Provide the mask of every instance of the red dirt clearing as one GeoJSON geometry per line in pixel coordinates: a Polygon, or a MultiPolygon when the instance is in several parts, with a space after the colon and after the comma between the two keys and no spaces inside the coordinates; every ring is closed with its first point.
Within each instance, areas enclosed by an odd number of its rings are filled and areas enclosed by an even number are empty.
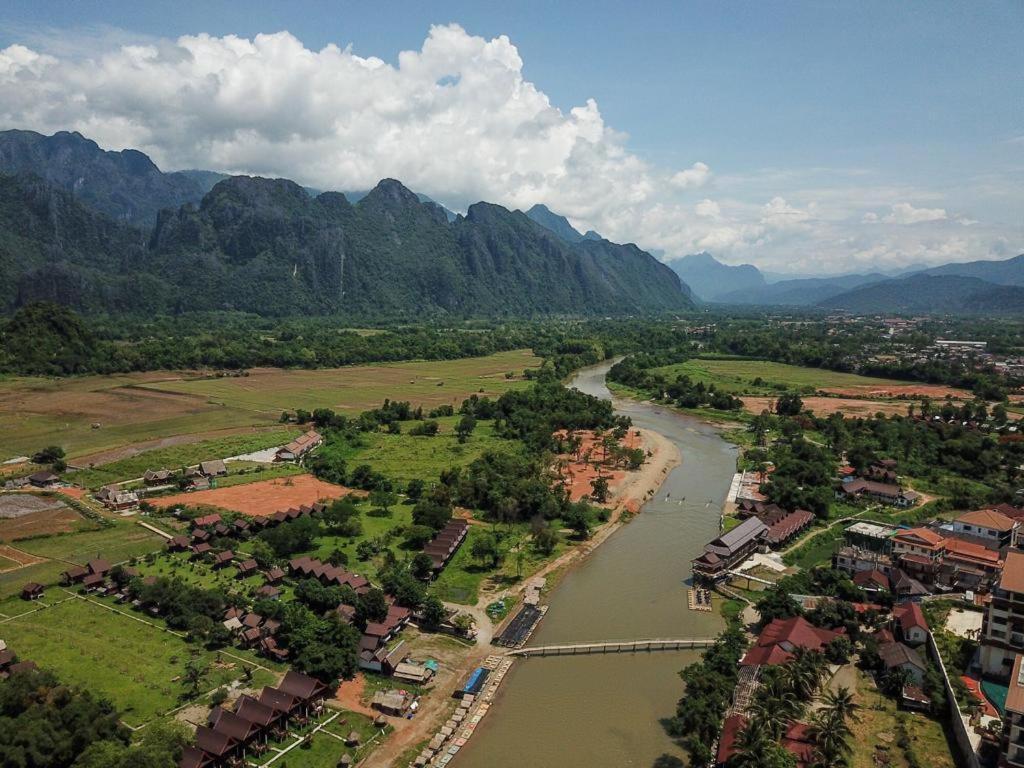
{"type": "MultiPolygon", "coordinates": [[[[609,462],[602,460],[604,449],[591,431],[579,430],[574,433],[582,440],[577,458],[566,453],[557,457],[556,471],[561,467],[560,473],[563,484],[567,487],[571,501],[577,501],[589,497],[592,492],[592,481],[598,477],[599,471],[593,462],[597,461],[601,464],[600,475],[608,479],[610,495],[614,496],[620,484],[627,475],[624,469],[612,467],[609,462]]],[[[620,443],[623,447],[632,449],[641,446],[640,438],[635,430],[630,430],[620,443]]],[[[565,437],[565,431],[555,434],[560,437],[565,437]]]]}
{"type": "Polygon", "coordinates": [[[891,384],[877,386],[863,385],[848,387],[835,387],[821,388],[820,392],[853,398],[891,398],[903,396],[908,397],[928,397],[934,400],[945,399],[947,395],[957,399],[972,399],[972,394],[962,389],[942,385],[914,384],[901,385],[891,384]]]}
{"type": "Polygon", "coordinates": [[[207,505],[238,512],[255,517],[267,516],[279,511],[324,500],[332,500],[348,495],[351,489],[325,482],[307,474],[261,481],[211,490],[177,494],[153,499],[152,503],[160,507],[168,507],[178,505],[207,505]]]}

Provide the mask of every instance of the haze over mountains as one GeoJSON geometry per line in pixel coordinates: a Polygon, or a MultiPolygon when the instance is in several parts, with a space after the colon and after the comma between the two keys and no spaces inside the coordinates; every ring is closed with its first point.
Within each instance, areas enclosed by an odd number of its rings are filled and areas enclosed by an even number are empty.
{"type": "Polygon", "coordinates": [[[364,317],[614,315],[688,310],[693,307],[688,291],[672,270],[634,245],[618,245],[594,236],[566,239],[524,214],[485,202],[470,206],[465,216],[455,216],[433,202],[425,202],[396,180],[385,179],[354,204],[338,191],[314,195],[291,181],[197,172],[162,173],[144,154],[135,151],[107,152],[77,133],[59,133],[49,138],[26,131],[0,132],[0,175],[0,207],[0,306],[5,310],[35,300],[52,300],[88,312],[176,312],[193,310],[234,309],[272,315],[341,313],[364,317]]]}
{"type": "Polygon", "coordinates": [[[847,310],[854,313],[899,312],[913,313],[942,312],[963,314],[1020,312],[1024,305],[1024,255],[1005,260],[983,260],[918,269],[901,275],[887,275],[880,272],[770,281],[753,265],[725,265],[706,253],[700,253],[667,262],[692,289],[698,300],[719,304],[781,306],[847,310]]]}

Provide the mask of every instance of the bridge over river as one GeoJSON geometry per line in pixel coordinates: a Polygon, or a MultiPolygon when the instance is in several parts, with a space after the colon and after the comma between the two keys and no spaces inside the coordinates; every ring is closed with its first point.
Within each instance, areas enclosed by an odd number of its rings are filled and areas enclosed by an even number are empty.
{"type": "Polygon", "coordinates": [[[527,647],[507,651],[505,655],[521,657],[594,654],[623,653],[687,650],[708,648],[714,644],[715,638],[662,638],[591,642],[527,647]]]}

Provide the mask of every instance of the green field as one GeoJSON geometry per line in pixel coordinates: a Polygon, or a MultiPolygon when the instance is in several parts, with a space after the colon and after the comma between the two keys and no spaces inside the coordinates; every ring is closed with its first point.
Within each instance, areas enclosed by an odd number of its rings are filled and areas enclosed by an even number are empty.
{"type": "Polygon", "coordinates": [[[671,381],[680,375],[688,375],[692,380],[715,385],[719,389],[736,393],[769,395],[782,390],[793,389],[811,391],[823,388],[834,388],[892,386],[907,382],[868,377],[816,368],[809,368],[765,361],[734,359],[709,359],[697,358],[681,363],[653,369],[671,381]],[[753,385],[753,379],[762,378],[762,385],[753,385]]]}
{"type": "Polygon", "coordinates": [[[418,478],[428,482],[439,477],[440,473],[455,466],[465,466],[489,450],[519,450],[519,443],[494,436],[492,421],[479,421],[474,431],[465,443],[460,444],[453,431],[459,416],[437,418],[441,430],[434,436],[416,436],[408,434],[416,421],[401,422],[402,434],[394,435],[383,432],[362,433],[359,437],[359,444],[334,447],[345,460],[350,470],[359,464],[370,464],[373,468],[404,487],[411,479],[418,478]]]}
{"type": "Polygon", "coordinates": [[[540,360],[526,349],[477,358],[382,364],[318,370],[256,369],[249,376],[221,377],[175,372],[167,372],[63,378],[15,377],[0,379],[0,435],[4,435],[0,460],[36,451],[48,445],[62,445],[72,458],[92,456],[95,464],[121,457],[114,455],[93,456],[96,452],[116,452],[124,446],[141,444],[142,448],[161,448],[160,441],[170,437],[196,435],[211,437],[214,432],[275,425],[284,409],[327,407],[354,414],[380,404],[384,397],[432,406],[458,403],[470,394],[480,392],[495,395],[523,384],[522,370],[539,365],[540,360]]]}
{"type": "Polygon", "coordinates": [[[321,768],[337,765],[344,754],[353,756],[353,764],[357,763],[371,751],[379,739],[379,730],[374,727],[371,719],[361,714],[347,711],[343,711],[340,715],[313,736],[310,742],[292,750],[278,762],[290,768],[321,768]],[[360,735],[360,746],[352,748],[346,746],[344,741],[353,731],[360,735]],[[374,737],[378,737],[374,743],[370,743],[374,737]]]}
{"type": "Polygon", "coordinates": [[[37,556],[63,561],[65,569],[68,563],[83,564],[92,559],[103,558],[115,564],[162,548],[163,539],[156,534],[132,522],[120,520],[107,527],[92,531],[76,532],[18,541],[18,548],[37,556]]]}
{"type": "Polygon", "coordinates": [[[69,480],[85,487],[96,489],[106,484],[139,478],[149,469],[165,468],[175,470],[204,461],[249,453],[284,444],[300,434],[301,430],[294,427],[284,427],[251,434],[234,435],[148,451],[138,455],[105,464],[99,467],[79,471],[69,476],[69,480]]]}
{"type": "MultiPolygon", "coordinates": [[[[52,606],[8,621],[1,625],[4,638],[20,658],[34,661],[41,667],[52,670],[61,680],[79,685],[113,702],[129,725],[139,725],[179,705],[186,691],[182,677],[186,665],[193,655],[209,664],[215,655],[189,645],[182,639],[158,628],[80,598],[71,598],[52,606]]],[[[235,665],[209,669],[201,687],[203,692],[241,677],[239,668],[235,665]]]]}

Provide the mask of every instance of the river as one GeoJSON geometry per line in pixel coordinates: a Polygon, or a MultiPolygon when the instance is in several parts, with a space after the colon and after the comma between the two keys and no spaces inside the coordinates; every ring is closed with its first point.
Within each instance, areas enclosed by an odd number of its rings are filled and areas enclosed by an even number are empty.
{"type": "MultiPolygon", "coordinates": [[[[618,404],[618,412],[630,417],[636,426],[657,431],[677,444],[683,463],[670,472],[658,493],[642,507],[641,513],[574,568],[550,596],[549,611],[532,639],[531,645],[631,638],[713,636],[724,626],[717,614],[688,611],[686,592],[691,560],[718,531],[720,511],[735,471],[736,449],[707,424],[656,406],[626,401],[618,404]]],[[[663,754],[684,760],[684,754],[663,731],[659,719],[672,715],[683,688],[676,672],[696,658],[696,652],[660,652],[652,653],[533,658],[517,662],[505,680],[492,709],[454,763],[460,768],[650,768],[663,754]]],[[[597,397],[611,398],[604,381],[611,362],[578,371],[570,385],[597,397]]]]}

